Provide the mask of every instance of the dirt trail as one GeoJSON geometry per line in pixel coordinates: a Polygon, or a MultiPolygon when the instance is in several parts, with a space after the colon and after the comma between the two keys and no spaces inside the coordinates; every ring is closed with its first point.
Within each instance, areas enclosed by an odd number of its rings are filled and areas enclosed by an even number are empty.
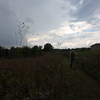
{"type": "Polygon", "coordinates": [[[94,80],[94,79],[84,72],[80,70],[71,68],[69,66],[67,61],[66,66],[67,66],[66,69],[66,73],[65,77],[66,75],[65,81],[66,79],[66,84],[68,85],[69,89],[69,100],[100,100],[100,86],[98,82],[94,80]]]}

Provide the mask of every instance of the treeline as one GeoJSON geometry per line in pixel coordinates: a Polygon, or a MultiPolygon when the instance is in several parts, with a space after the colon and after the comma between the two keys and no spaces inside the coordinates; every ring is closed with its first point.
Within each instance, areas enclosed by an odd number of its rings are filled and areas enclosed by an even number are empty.
{"type": "Polygon", "coordinates": [[[18,57],[25,57],[37,55],[41,55],[42,52],[47,51],[52,51],[54,49],[52,45],[50,43],[46,43],[42,49],[42,46],[38,46],[36,45],[31,48],[31,47],[24,46],[22,47],[11,47],[10,49],[6,48],[0,46],[0,58],[4,58],[7,57],[5,58],[9,57],[7,58],[18,57]]]}

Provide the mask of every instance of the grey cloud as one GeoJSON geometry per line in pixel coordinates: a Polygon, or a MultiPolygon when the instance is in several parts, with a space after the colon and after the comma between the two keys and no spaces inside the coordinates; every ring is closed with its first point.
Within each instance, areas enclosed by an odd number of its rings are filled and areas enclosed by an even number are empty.
{"type": "Polygon", "coordinates": [[[25,19],[25,22],[30,24],[34,24],[34,22],[32,18],[28,17],[25,19]]]}
{"type": "Polygon", "coordinates": [[[10,9],[8,0],[2,0],[4,1],[1,0],[0,3],[0,45],[8,46],[15,45],[15,38],[14,33],[16,29],[16,19],[17,21],[15,14],[11,12],[13,11],[10,9]]]}
{"type": "MultiPolygon", "coordinates": [[[[70,5],[69,7],[71,10],[70,11],[70,12],[66,14],[69,14],[72,19],[72,22],[74,18],[74,21],[82,21],[93,22],[91,21],[95,20],[95,16],[99,13],[100,13],[100,0],[94,0],[96,1],[92,0],[64,0],[66,4],[67,3],[71,4],[70,5]],[[73,8],[72,10],[71,8],[73,8]]],[[[67,10],[67,9],[68,8],[64,9],[67,10]]]]}
{"type": "Polygon", "coordinates": [[[77,11],[71,15],[77,18],[77,20],[84,20],[90,22],[92,21],[90,20],[94,20],[93,19],[96,14],[98,14],[97,10],[98,11],[100,12],[100,0],[94,0],[96,1],[92,0],[84,0],[84,2],[81,6],[81,8],[80,6],[78,10],[77,8],[77,11]]]}
{"type": "MultiPolygon", "coordinates": [[[[17,42],[19,42],[20,38],[21,38],[25,39],[23,40],[26,41],[26,36],[30,35],[31,34],[33,35],[46,34],[50,37],[51,37],[48,32],[51,30],[56,29],[63,23],[69,21],[69,22],[74,20],[75,21],[83,21],[90,22],[93,24],[99,24],[98,19],[95,19],[95,16],[100,13],[100,9],[99,4],[100,6],[100,0],[78,0],[0,0],[0,45],[9,46],[10,46],[18,44],[17,42]],[[19,20],[22,24],[24,22],[27,28],[25,29],[23,35],[22,33],[22,37],[19,36],[21,35],[18,35],[18,28],[19,20]],[[30,31],[27,31],[28,30],[30,31]]],[[[52,34],[52,40],[51,38],[45,41],[49,42],[49,41],[53,43],[54,42],[62,42],[66,40],[69,41],[75,40],[76,38],[80,39],[81,38],[87,38],[91,36],[89,34],[89,36],[85,34],[81,33],[77,38],[77,33],[73,33],[72,35],[66,35],[63,37],[56,36],[55,34],[52,34]]],[[[98,28],[95,28],[95,32],[97,29],[98,28]]],[[[93,30],[92,28],[91,30],[93,30]]]]}
{"type": "Polygon", "coordinates": [[[17,15],[23,19],[24,19],[31,16],[31,17],[34,21],[34,26],[36,31],[38,32],[42,31],[43,32],[50,30],[53,28],[58,27],[60,23],[61,24],[64,20],[65,22],[65,18],[62,18],[63,11],[60,7],[63,3],[62,4],[62,0],[32,0],[28,1],[22,0],[15,0],[17,1],[12,1],[12,5],[13,9],[17,14],[17,15]]]}

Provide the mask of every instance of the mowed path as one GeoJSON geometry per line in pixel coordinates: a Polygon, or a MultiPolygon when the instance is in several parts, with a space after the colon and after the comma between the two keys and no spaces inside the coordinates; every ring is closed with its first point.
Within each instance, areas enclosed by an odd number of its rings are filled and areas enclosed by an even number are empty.
{"type": "Polygon", "coordinates": [[[100,84],[95,80],[87,74],[84,72],[78,69],[72,68],[70,68],[68,62],[67,63],[65,59],[64,63],[66,63],[66,70],[65,68],[66,74],[63,76],[65,76],[66,84],[68,85],[69,89],[68,88],[69,92],[67,93],[69,93],[69,97],[68,100],[100,100],[100,84]]]}

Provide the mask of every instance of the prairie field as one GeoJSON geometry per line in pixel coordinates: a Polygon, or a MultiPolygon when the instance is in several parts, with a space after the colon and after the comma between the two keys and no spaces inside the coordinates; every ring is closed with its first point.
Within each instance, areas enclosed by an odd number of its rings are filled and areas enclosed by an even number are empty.
{"type": "Polygon", "coordinates": [[[31,57],[15,58],[7,59],[9,58],[1,58],[0,61],[0,100],[100,100],[100,57],[99,52],[93,53],[89,51],[77,51],[77,55],[73,64],[73,68],[70,68],[69,63],[70,63],[68,55],[61,53],[44,53],[46,54],[31,57]]]}

